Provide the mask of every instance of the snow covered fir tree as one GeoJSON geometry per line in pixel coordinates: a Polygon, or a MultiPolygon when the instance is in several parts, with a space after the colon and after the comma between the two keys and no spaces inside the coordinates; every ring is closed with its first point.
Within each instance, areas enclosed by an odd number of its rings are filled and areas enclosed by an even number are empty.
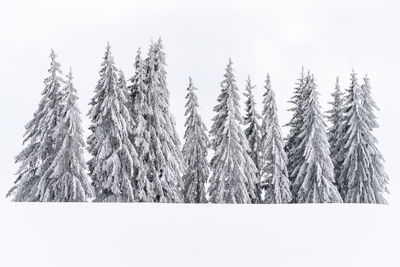
{"type": "Polygon", "coordinates": [[[258,93],[249,75],[243,87],[245,110],[240,107],[240,91],[237,85],[231,58],[226,66],[209,132],[202,118],[197,95],[205,91],[198,91],[191,78],[186,88],[183,146],[176,130],[175,120],[170,108],[170,94],[167,84],[166,59],[162,42],[160,38],[150,44],[147,54],[142,58],[141,49],[137,51],[131,76],[127,81],[123,72],[116,67],[110,45],[106,46],[99,73],[99,78],[89,105],[88,115],[90,122],[86,148],[77,93],[71,71],[64,77],[55,52],[51,50],[49,74],[44,83],[41,99],[32,119],[26,124],[22,150],[15,158],[18,167],[16,180],[6,196],[13,201],[47,202],[131,202],[176,203],[256,203],[275,204],[298,203],[368,203],[385,204],[389,179],[384,169],[384,159],[378,148],[374,131],[379,125],[375,114],[378,108],[372,96],[372,87],[368,76],[364,77],[360,86],[355,72],[351,73],[350,86],[342,91],[337,77],[326,116],[322,113],[314,75],[302,69],[289,102],[291,115],[287,135],[283,137],[278,118],[278,106],[268,73],[261,97],[261,117],[256,105],[258,93]],[[89,157],[85,162],[85,147],[89,157]]]}
{"type": "Polygon", "coordinates": [[[303,155],[304,159],[300,163],[295,179],[292,186],[292,192],[296,203],[323,203],[342,202],[342,199],[334,183],[333,163],[330,157],[328,139],[326,134],[324,118],[318,100],[318,94],[316,89],[316,85],[314,81],[314,76],[308,73],[304,81],[302,104],[302,108],[303,112],[302,117],[303,124],[301,126],[299,136],[299,145],[297,148],[303,155]]]}
{"type": "Polygon", "coordinates": [[[256,166],[259,173],[260,157],[260,152],[261,154],[260,147],[260,128],[258,120],[261,118],[256,109],[256,104],[253,92],[254,86],[251,81],[250,76],[247,77],[245,91],[244,96],[246,97],[245,106],[245,115],[244,117],[245,133],[249,146],[249,154],[256,166]]]}
{"type": "Polygon", "coordinates": [[[304,124],[303,119],[303,100],[304,94],[305,78],[304,69],[302,66],[301,75],[297,83],[292,97],[289,102],[293,105],[288,111],[293,112],[292,118],[285,126],[289,126],[289,133],[285,140],[285,144],[284,149],[287,154],[288,161],[287,164],[287,168],[289,176],[290,181],[293,182],[296,178],[299,168],[300,164],[304,161],[304,156],[303,158],[304,151],[301,151],[300,142],[300,134],[302,125],[304,124]]]}
{"type": "Polygon", "coordinates": [[[265,86],[265,92],[263,95],[263,105],[261,131],[263,134],[261,138],[262,163],[260,167],[262,176],[261,181],[262,186],[265,190],[264,199],[264,203],[290,203],[292,200],[292,194],[290,190],[290,183],[286,166],[287,162],[287,158],[284,149],[283,141],[281,133],[281,129],[278,121],[277,110],[274,93],[271,88],[271,81],[268,73],[265,86]]]}
{"type": "Polygon", "coordinates": [[[132,180],[134,191],[135,201],[142,202],[153,202],[155,195],[153,188],[150,169],[155,166],[148,164],[150,157],[150,134],[148,121],[151,115],[151,111],[149,99],[148,88],[146,84],[146,68],[144,62],[141,57],[141,52],[139,48],[136,56],[134,65],[135,67],[135,72],[133,76],[130,80],[130,84],[128,87],[129,99],[128,97],[129,109],[132,117],[135,122],[135,127],[130,135],[130,139],[133,145],[135,146],[138,157],[140,168],[137,168],[134,174],[135,179],[132,180]]]}
{"type": "Polygon", "coordinates": [[[63,96],[61,100],[61,104],[59,117],[59,121],[54,130],[55,151],[56,153],[53,160],[48,168],[42,176],[38,185],[41,198],[40,201],[66,202],[87,201],[94,197],[94,192],[86,174],[86,163],[83,157],[83,152],[85,144],[82,134],[81,121],[80,116],[81,114],[77,105],[78,98],[72,82],[73,77],[71,70],[67,76],[66,86],[63,90],[63,96]]]}
{"type": "Polygon", "coordinates": [[[27,144],[16,158],[16,162],[21,164],[16,174],[18,177],[14,185],[9,192],[8,196],[12,195],[14,201],[44,201],[43,191],[39,189],[39,184],[40,180],[50,165],[56,155],[55,146],[55,135],[54,131],[60,119],[60,109],[61,105],[63,80],[60,65],[56,60],[56,55],[52,49],[50,56],[51,62],[49,72],[51,75],[44,80],[45,87],[42,93],[42,97],[37,110],[34,114],[33,118],[25,127],[26,131],[24,136],[25,138],[23,144],[27,144]]]}
{"type": "Polygon", "coordinates": [[[341,162],[338,161],[339,156],[338,154],[340,147],[344,144],[339,144],[338,141],[341,138],[343,134],[341,125],[343,120],[343,94],[341,91],[339,83],[339,77],[337,77],[334,92],[332,93],[333,101],[334,102],[330,102],[332,108],[327,112],[328,116],[327,117],[331,125],[328,131],[328,139],[330,146],[330,153],[332,161],[334,165],[335,181],[337,184],[340,173],[341,167],[341,162]]]}
{"type": "Polygon", "coordinates": [[[139,187],[148,201],[159,202],[183,202],[182,189],[183,185],[182,180],[182,174],[184,166],[180,140],[175,128],[175,121],[169,109],[169,91],[167,87],[165,64],[165,56],[161,39],[156,42],[151,44],[147,57],[144,62],[145,74],[144,86],[140,85],[143,81],[139,80],[139,85],[134,85],[138,88],[132,87],[134,93],[133,98],[140,97],[138,100],[133,99],[133,103],[142,103],[143,107],[141,116],[142,124],[138,124],[145,128],[138,129],[139,135],[134,135],[133,139],[133,143],[140,146],[145,145],[140,150],[141,156],[146,162],[147,166],[142,170],[146,172],[140,179],[141,183],[139,187]],[[143,189],[145,184],[147,190],[143,189]],[[150,186],[146,185],[148,182],[150,186]]]}
{"type": "MultiPolygon", "coordinates": [[[[261,143],[260,130],[260,126],[258,121],[261,117],[258,113],[256,107],[256,102],[254,96],[253,91],[256,86],[252,84],[250,76],[247,77],[245,91],[244,96],[246,97],[245,104],[245,114],[243,119],[243,123],[245,128],[244,132],[248,142],[249,146],[248,153],[255,165],[257,170],[257,180],[260,181],[260,174],[261,154],[260,147],[261,143]]],[[[261,189],[258,182],[256,186],[255,193],[258,200],[261,200],[261,189]]]]}
{"type": "Polygon", "coordinates": [[[88,139],[88,148],[91,158],[88,163],[90,175],[93,181],[93,185],[96,195],[95,201],[102,202],[131,202],[135,199],[131,182],[134,177],[135,169],[140,167],[136,151],[130,140],[128,135],[133,128],[134,122],[129,111],[127,104],[127,99],[124,78],[117,75],[118,72],[114,63],[109,44],[107,45],[100,72],[100,78],[95,89],[95,94],[90,103],[91,107],[89,113],[89,117],[92,123],[90,127],[91,134],[88,139]]]}
{"type": "Polygon", "coordinates": [[[240,112],[239,95],[233,71],[231,58],[229,60],[221,87],[221,92],[217,100],[218,104],[214,107],[214,111],[217,113],[213,119],[213,123],[210,131],[211,139],[211,148],[215,151],[211,161],[212,174],[210,180],[209,194],[211,203],[254,203],[259,202],[259,197],[256,193],[256,189],[259,183],[257,176],[257,170],[255,164],[248,154],[249,148],[247,140],[243,130],[241,129],[242,119],[240,112]]]}
{"type": "Polygon", "coordinates": [[[344,134],[337,142],[340,147],[339,156],[341,166],[340,175],[338,181],[340,192],[345,202],[350,203],[375,203],[382,204],[386,203],[383,193],[388,191],[387,187],[388,179],[383,167],[383,159],[381,154],[376,146],[377,141],[371,131],[378,126],[374,112],[376,105],[371,96],[371,89],[368,77],[364,78],[364,84],[360,87],[357,80],[356,73],[353,71],[351,75],[351,83],[345,97],[343,121],[342,125],[344,134]]]}
{"type": "Polygon", "coordinates": [[[303,112],[302,117],[303,124],[301,126],[299,136],[299,145],[297,149],[303,154],[304,159],[300,163],[297,174],[292,186],[292,192],[296,203],[325,203],[342,202],[341,197],[334,183],[334,179],[333,164],[329,152],[329,145],[322,113],[318,100],[318,94],[316,90],[316,86],[313,75],[308,73],[304,81],[302,104],[302,108],[303,112]]]}
{"type": "Polygon", "coordinates": [[[206,127],[201,118],[197,110],[199,105],[197,96],[195,92],[197,89],[193,84],[192,79],[189,77],[189,85],[187,89],[188,92],[186,96],[187,102],[185,106],[186,108],[185,115],[187,118],[185,122],[185,126],[186,128],[184,136],[185,142],[183,146],[182,153],[185,161],[186,167],[183,177],[184,186],[183,191],[184,201],[187,203],[207,203],[207,194],[205,186],[207,182],[210,171],[207,159],[209,141],[208,139],[206,127]]]}

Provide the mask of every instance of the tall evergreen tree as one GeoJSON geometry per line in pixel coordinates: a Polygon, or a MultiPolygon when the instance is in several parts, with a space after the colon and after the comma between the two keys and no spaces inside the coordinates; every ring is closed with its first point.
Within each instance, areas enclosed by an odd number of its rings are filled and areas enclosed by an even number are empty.
{"type": "Polygon", "coordinates": [[[207,150],[209,142],[208,138],[206,134],[207,130],[200,116],[197,111],[198,105],[198,99],[195,92],[197,89],[193,84],[192,79],[189,77],[189,85],[187,89],[188,92],[186,96],[187,102],[185,106],[186,107],[185,116],[187,116],[185,123],[186,130],[184,137],[185,141],[182,152],[186,165],[186,170],[183,177],[184,187],[183,193],[185,202],[190,203],[207,203],[206,191],[205,186],[207,182],[209,174],[209,165],[207,159],[207,150]]]}
{"type": "Polygon", "coordinates": [[[340,162],[338,160],[338,153],[342,144],[339,144],[338,141],[343,134],[341,125],[343,120],[343,94],[340,89],[339,81],[339,77],[337,77],[334,92],[331,94],[333,98],[333,102],[328,103],[333,107],[328,111],[328,115],[327,117],[330,122],[331,126],[328,130],[328,139],[330,146],[330,153],[332,161],[334,165],[335,181],[337,183],[341,168],[340,162]]]}
{"type": "Polygon", "coordinates": [[[147,121],[148,132],[150,135],[149,142],[148,165],[149,169],[147,175],[152,183],[153,193],[154,196],[153,201],[158,202],[182,202],[182,198],[181,189],[183,188],[181,175],[184,166],[182,154],[180,148],[180,141],[175,128],[175,121],[169,109],[169,92],[167,88],[165,65],[165,55],[163,51],[162,42],[160,38],[156,43],[152,44],[145,62],[146,66],[146,83],[148,90],[147,94],[150,111],[147,121]]]}
{"type": "Polygon", "coordinates": [[[16,158],[16,163],[20,163],[15,184],[8,193],[8,196],[13,195],[13,201],[39,201],[43,199],[41,192],[38,187],[40,179],[44,173],[48,168],[53,160],[56,152],[55,149],[54,130],[59,120],[60,106],[60,102],[62,97],[61,88],[63,81],[61,77],[62,73],[60,69],[60,65],[56,60],[56,55],[52,49],[50,56],[51,60],[51,65],[49,70],[50,76],[45,79],[44,83],[45,87],[42,93],[42,98],[32,120],[25,126],[26,131],[24,136],[25,138],[23,144],[28,143],[16,158]]]}
{"type": "Polygon", "coordinates": [[[329,154],[329,145],[322,113],[318,100],[318,94],[316,90],[316,86],[313,76],[308,75],[306,84],[303,93],[303,123],[299,136],[301,140],[299,150],[304,152],[304,160],[301,164],[292,188],[296,202],[301,203],[323,203],[342,202],[340,195],[334,184],[334,177],[333,164],[329,154]]]}
{"type": "Polygon", "coordinates": [[[87,201],[94,197],[94,193],[86,174],[86,164],[83,157],[84,149],[84,141],[82,135],[80,112],[77,103],[78,98],[72,82],[73,77],[71,71],[67,76],[67,80],[61,103],[62,105],[60,116],[60,120],[55,129],[54,136],[56,154],[51,164],[41,178],[39,183],[40,199],[42,201],[64,202],[77,201],[87,201]]]}
{"type": "Polygon", "coordinates": [[[253,160],[259,172],[260,158],[260,127],[258,121],[261,118],[256,109],[256,104],[253,93],[254,86],[251,81],[250,76],[249,76],[246,82],[246,86],[244,95],[246,98],[245,106],[246,105],[244,118],[245,132],[246,138],[247,138],[250,150],[249,149],[248,153],[253,160]]]}
{"type": "Polygon", "coordinates": [[[356,75],[353,70],[351,77],[351,83],[345,98],[345,111],[343,125],[345,134],[339,142],[343,145],[340,151],[342,159],[342,166],[339,178],[339,188],[345,202],[350,203],[377,203],[382,204],[386,203],[383,193],[388,191],[387,187],[388,179],[383,167],[383,159],[376,145],[377,140],[372,134],[372,129],[377,126],[373,109],[374,104],[370,98],[370,87],[368,79],[365,79],[365,84],[360,88],[357,81],[356,75]]]}
{"type": "Polygon", "coordinates": [[[264,201],[267,203],[288,203],[292,201],[292,195],[290,189],[290,183],[288,176],[286,165],[287,161],[286,154],[283,147],[283,141],[281,135],[281,129],[278,122],[277,109],[275,99],[275,95],[271,88],[271,83],[269,73],[267,76],[265,87],[266,91],[263,95],[263,105],[261,130],[262,134],[261,142],[262,158],[262,165],[260,166],[262,175],[262,184],[265,189],[265,194],[264,201]]]}
{"type": "Polygon", "coordinates": [[[130,95],[129,102],[131,115],[135,122],[135,126],[131,135],[130,136],[131,142],[133,143],[138,154],[138,158],[140,163],[140,168],[137,168],[134,177],[137,178],[133,180],[135,200],[141,202],[150,202],[154,201],[155,197],[151,179],[150,170],[153,166],[152,164],[148,164],[148,162],[152,162],[151,155],[149,151],[150,137],[149,124],[151,113],[148,90],[146,83],[146,68],[144,62],[141,57],[141,52],[139,48],[135,61],[135,75],[130,79],[131,85],[127,87],[130,95]]]}
{"type": "Polygon", "coordinates": [[[88,139],[88,150],[92,157],[88,163],[89,171],[93,181],[93,185],[96,195],[95,201],[114,202],[130,202],[134,200],[133,190],[131,182],[135,169],[139,167],[136,150],[127,136],[133,127],[134,123],[127,106],[127,101],[125,93],[123,77],[117,77],[117,71],[110,49],[110,45],[107,44],[106,50],[100,72],[100,77],[95,90],[95,94],[90,103],[91,107],[89,114],[92,124],[90,127],[91,133],[88,139]]]}
{"type": "Polygon", "coordinates": [[[258,180],[256,176],[257,170],[253,161],[247,153],[248,149],[248,144],[244,132],[240,127],[242,120],[239,109],[240,108],[238,90],[234,76],[232,66],[233,62],[229,59],[224,79],[221,83],[222,90],[217,100],[218,104],[214,107],[214,111],[218,114],[213,118],[213,124],[210,132],[211,138],[211,146],[215,152],[211,162],[212,174],[209,187],[210,201],[214,203],[248,203],[257,201],[256,188],[258,180]]]}
{"type": "Polygon", "coordinates": [[[285,144],[284,149],[287,154],[288,161],[287,164],[287,168],[289,176],[290,181],[293,183],[296,178],[299,168],[301,164],[304,160],[303,151],[300,150],[300,134],[303,123],[304,125],[303,118],[303,104],[304,88],[307,81],[304,72],[304,68],[302,67],[301,75],[296,84],[293,95],[289,102],[294,106],[287,111],[293,112],[292,118],[285,126],[289,126],[289,133],[285,140],[285,144]]]}

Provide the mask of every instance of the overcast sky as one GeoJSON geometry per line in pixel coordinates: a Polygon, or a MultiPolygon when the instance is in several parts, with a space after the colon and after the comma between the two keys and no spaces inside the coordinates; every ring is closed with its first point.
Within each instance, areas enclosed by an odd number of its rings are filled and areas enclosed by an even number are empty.
{"type": "MultiPolygon", "coordinates": [[[[0,200],[4,201],[3,197],[16,178],[14,174],[18,166],[14,164],[14,157],[22,148],[24,125],[31,119],[41,97],[44,79],[48,74],[50,49],[54,49],[65,73],[72,66],[82,114],[86,115],[90,99],[99,77],[98,73],[107,41],[111,44],[116,64],[130,78],[133,74],[133,61],[139,46],[146,55],[151,40],[162,36],[166,55],[168,87],[171,93],[170,108],[175,117],[179,134],[183,136],[185,90],[190,75],[199,90],[200,112],[206,125],[210,126],[213,115],[212,109],[215,104],[228,58],[232,58],[238,86],[243,92],[246,78],[249,74],[257,86],[255,94],[260,105],[266,73],[270,73],[277,100],[279,120],[282,126],[290,120],[290,113],[286,111],[290,106],[287,102],[291,96],[302,65],[315,74],[321,102],[325,111],[337,76],[343,89],[347,88],[352,67],[358,74],[359,80],[368,72],[373,88],[373,95],[381,110],[377,115],[381,127],[373,133],[380,139],[378,145],[386,160],[385,166],[390,178],[391,196],[387,197],[391,204],[400,204],[399,157],[399,106],[400,40],[399,35],[400,15],[400,1],[182,1],[70,1],[10,1],[0,0],[0,7],[0,88],[1,151],[0,156],[2,176],[0,180],[0,200]]],[[[89,121],[84,117],[85,136],[89,121]]]]}

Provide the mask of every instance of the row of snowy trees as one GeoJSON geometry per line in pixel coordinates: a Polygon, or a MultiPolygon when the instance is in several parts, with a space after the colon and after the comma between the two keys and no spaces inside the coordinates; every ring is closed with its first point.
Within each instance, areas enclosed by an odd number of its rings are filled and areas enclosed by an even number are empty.
{"type": "Polygon", "coordinates": [[[182,150],[172,114],[169,109],[169,93],[166,82],[165,59],[161,39],[151,45],[146,58],[142,59],[139,49],[134,63],[135,69],[132,78],[126,80],[123,73],[116,67],[108,44],[101,67],[100,78],[97,84],[88,115],[91,121],[90,132],[87,142],[90,159],[86,164],[83,158],[85,143],[82,136],[81,120],[71,71],[64,79],[55,54],[51,52],[50,76],[46,79],[41,101],[33,119],[27,124],[23,150],[15,159],[20,165],[15,184],[8,193],[16,201],[85,201],[114,202],[259,203],[326,203],[339,202],[372,203],[386,203],[383,194],[387,189],[388,179],[383,169],[382,157],[376,146],[376,140],[371,131],[378,126],[374,112],[377,107],[371,96],[371,86],[366,76],[362,86],[358,85],[355,73],[351,74],[351,85],[344,96],[337,81],[328,117],[331,126],[327,131],[319,101],[313,74],[302,72],[291,100],[293,116],[288,125],[290,129],[288,137],[283,139],[277,115],[277,108],[269,74],[265,82],[261,116],[257,112],[253,91],[255,87],[248,77],[245,92],[245,115],[241,116],[239,90],[236,83],[231,59],[227,65],[216,105],[214,109],[215,114],[209,134],[197,110],[199,105],[195,87],[190,77],[186,100],[184,144],[182,150]],[[207,158],[210,147],[214,152],[210,162],[207,158]]]}
{"type": "Polygon", "coordinates": [[[332,109],[328,111],[328,116],[331,126],[326,134],[324,119],[318,101],[314,77],[309,72],[306,76],[302,70],[301,76],[298,82],[291,100],[293,116],[288,124],[290,131],[286,141],[285,150],[288,156],[287,168],[292,187],[292,193],[294,197],[294,202],[302,203],[314,202],[379,203],[387,203],[383,195],[387,190],[388,179],[383,167],[383,158],[376,146],[377,141],[371,131],[378,126],[374,112],[377,107],[371,96],[371,88],[368,77],[365,76],[363,85],[359,87],[355,72],[351,72],[351,83],[345,94],[340,90],[338,77],[333,95],[332,109]]]}

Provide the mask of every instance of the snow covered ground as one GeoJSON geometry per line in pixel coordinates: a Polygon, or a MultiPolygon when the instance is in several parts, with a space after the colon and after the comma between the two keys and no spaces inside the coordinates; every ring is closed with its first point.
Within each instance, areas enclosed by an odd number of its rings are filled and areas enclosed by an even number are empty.
{"type": "Polygon", "coordinates": [[[200,205],[102,204],[22,204],[1,202],[0,265],[9,267],[18,266],[62,267],[81,266],[186,266],[198,267],[211,266],[305,266],[309,267],[370,266],[399,267],[400,263],[398,255],[399,225],[398,206],[360,205],[200,205]]]}

